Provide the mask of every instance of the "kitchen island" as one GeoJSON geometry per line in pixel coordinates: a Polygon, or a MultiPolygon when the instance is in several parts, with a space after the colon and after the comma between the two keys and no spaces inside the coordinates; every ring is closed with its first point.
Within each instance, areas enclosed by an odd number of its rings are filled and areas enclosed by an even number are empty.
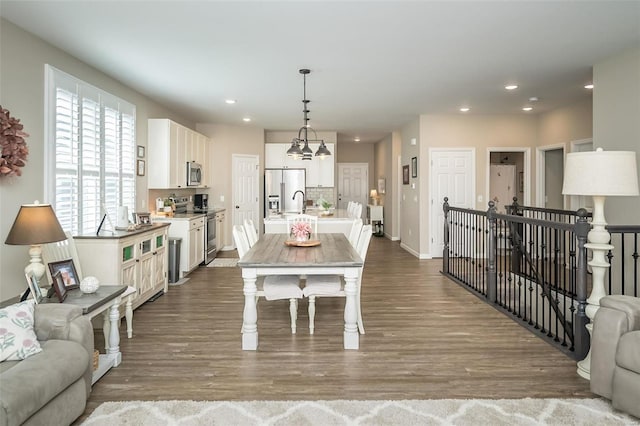
{"type": "MultiPolygon", "coordinates": [[[[352,227],[354,220],[348,216],[347,210],[343,209],[339,209],[333,210],[331,215],[323,215],[323,210],[317,209],[308,209],[305,214],[318,217],[318,233],[341,233],[348,237],[352,227]]],[[[264,229],[265,234],[282,233],[288,233],[286,216],[296,214],[292,213],[286,213],[281,215],[272,215],[264,219],[264,229]]]]}

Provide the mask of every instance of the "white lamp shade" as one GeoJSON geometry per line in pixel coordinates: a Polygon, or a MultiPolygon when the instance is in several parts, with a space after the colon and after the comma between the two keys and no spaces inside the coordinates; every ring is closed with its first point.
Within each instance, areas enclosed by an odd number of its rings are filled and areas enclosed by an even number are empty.
{"type": "Polygon", "coordinates": [[[567,195],[606,196],[635,196],[639,195],[636,159],[636,153],[631,151],[604,151],[599,147],[596,151],[571,153],[567,154],[565,166],[562,194],[567,195]]]}
{"type": "Polygon", "coordinates": [[[370,197],[374,198],[378,197],[378,194],[376,189],[372,189],[370,192],[370,197]]]}

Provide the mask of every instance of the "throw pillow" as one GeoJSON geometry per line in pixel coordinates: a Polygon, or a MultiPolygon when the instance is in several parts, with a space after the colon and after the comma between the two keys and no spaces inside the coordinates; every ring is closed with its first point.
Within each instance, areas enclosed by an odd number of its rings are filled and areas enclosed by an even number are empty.
{"type": "Polygon", "coordinates": [[[22,360],[32,355],[42,351],[41,347],[34,331],[34,300],[29,300],[24,302],[19,303],[0,309],[0,362],[7,360],[22,360]]]}

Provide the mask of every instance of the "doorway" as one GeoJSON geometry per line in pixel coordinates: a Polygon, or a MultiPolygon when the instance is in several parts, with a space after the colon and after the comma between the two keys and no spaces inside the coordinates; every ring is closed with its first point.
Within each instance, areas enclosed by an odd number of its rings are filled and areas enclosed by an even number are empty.
{"type": "Polygon", "coordinates": [[[338,196],[337,209],[347,209],[349,201],[357,202],[363,204],[363,214],[366,214],[366,207],[368,200],[368,163],[338,163],[338,196]]]}
{"type": "Polygon", "coordinates": [[[564,198],[562,194],[562,188],[564,172],[564,160],[565,144],[559,144],[543,147],[537,149],[537,174],[538,178],[537,187],[537,206],[552,209],[565,209],[565,205],[564,198]]]}
{"type": "MultiPolygon", "coordinates": [[[[585,208],[589,211],[593,211],[593,198],[590,196],[584,196],[570,195],[568,202],[569,209],[576,211],[581,208],[585,208]]],[[[571,152],[584,152],[593,151],[593,139],[584,139],[570,142],[571,152]]]]}
{"type": "Polygon", "coordinates": [[[232,154],[232,200],[233,206],[232,221],[232,225],[242,225],[245,219],[251,219],[256,226],[260,223],[259,216],[259,177],[259,156],[251,155],[232,154]]]}
{"type": "MultiPolygon", "coordinates": [[[[529,206],[531,202],[531,191],[530,148],[512,147],[489,147],[487,151],[486,176],[486,191],[487,197],[482,204],[477,205],[480,210],[486,210],[488,207],[488,202],[492,200],[498,199],[497,207],[501,213],[504,212],[504,206],[513,203],[513,197],[516,197],[519,205],[529,206]],[[515,166],[514,174],[514,181],[510,180],[511,188],[509,193],[501,192],[502,196],[496,193],[504,184],[504,182],[497,184],[492,174],[492,166],[500,166],[504,165],[515,166]]],[[[495,176],[499,179],[504,179],[504,176],[495,176]]],[[[494,172],[498,170],[494,168],[494,172]]]]}

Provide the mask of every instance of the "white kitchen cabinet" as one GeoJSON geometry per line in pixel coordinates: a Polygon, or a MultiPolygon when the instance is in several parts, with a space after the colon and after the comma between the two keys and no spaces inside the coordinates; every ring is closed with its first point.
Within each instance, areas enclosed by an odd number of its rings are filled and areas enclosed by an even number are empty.
{"type": "Polygon", "coordinates": [[[194,215],[193,217],[187,218],[160,218],[154,220],[158,221],[171,223],[168,233],[169,237],[181,238],[180,261],[180,278],[182,278],[204,261],[205,233],[206,215],[194,215]]]}
{"type": "Polygon", "coordinates": [[[166,292],[168,288],[168,276],[167,271],[168,261],[166,248],[168,225],[157,223],[148,228],[143,228],[133,232],[117,231],[108,235],[83,235],[74,237],[74,242],[78,252],[78,257],[86,276],[94,276],[104,285],[128,285],[136,288],[136,294],[132,302],[132,309],[136,308],[160,291],[166,292]]]}
{"type": "MultiPolygon", "coordinates": [[[[294,159],[286,154],[291,145],[278,143],[265,144],[265,168],[304,168],[306,171],[306,187],[334,187],[335,178],[335,144],[331,143],[327,143],[326,145],[332,155],[322,159],[314,156],[311,160],[294,159]]],[[[310,143],[309,146],[315,154],[319,146],[319,143],[310,143]]]]}
{"type": "MultiPolygon", "coordinates": [[[[194,161],[205,166],[204,175],[207,176],[209,138],[168,119],[148,119],[148,141],[147,146],[148,158],[147,171],[149,188],[181,188],[186,187],[186,161],[194,161]]],[[[206,187],[206,178],[201,182],[205,182],[202,186],[206,187]]]]}
{"type": "Polygon", "coordinates": [[[225,238],[224,234],[225,226],[225,211],[216,211],[216,240],[218,252],[224,248],[225,238]]]}

